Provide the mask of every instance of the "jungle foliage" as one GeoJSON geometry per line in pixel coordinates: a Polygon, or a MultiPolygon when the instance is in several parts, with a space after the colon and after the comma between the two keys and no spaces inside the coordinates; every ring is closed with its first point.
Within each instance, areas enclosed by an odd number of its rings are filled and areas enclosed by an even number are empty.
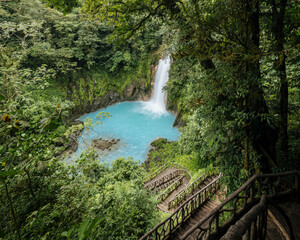
{"type": "Polygon", "coordinates": [[[299,4],[295,1],[278,0],[270,1],[263,0],[259,1],[253,0],[182,1],[178,0],[170,1],[161,0],[149,1],[132,0],[128,1],[100,0],[87,0],[82,3],[82,9],[93,18],[108,21],[115,26],[114,35],[117,40],[122,42],[144,29],[147,22],[161,17],[168,25],[168,48],[174,60],[168,87],[169,98],[173,106],[182,113],[187,123],[180,140],[183,153],[197,152],[200,166],[212,162],[223,170],[231,191],[240,185],[241,180],[245,180],[254,173],[286,170],[299,167],[299,125],[299,95],[299,11],[299,4]]]}
{"type": "Polygon", "coordinates": [[[149,25],[149,31],[138,36],[132,41],[119,47],[107,39],[112,32],[112,26],[104,22],[90,22],[78,9],[66,15],[48,7],[40,0],[0,1],[0,170],[0,239],[85,239],[89,238],[120,239],[135,239],[156,223],[157,214],[154,202],[143,188],[142,182],[144,171],[134,160],[117,159],[111,167],[97,162],[92,152],[86,154],[73,166],[68,166],[58,160],[66,149],[70,147],[74,137],[70,130],[75,128],[79,131],[82,126],[78,124],[72,127],[69,120],[79,108],[87,107],[92,103],[95,96],[100,97],[110,90],[122,92],[125,86],[133,81],[150,83],[151,53],[157,50],[160,44],[162,32],[154,33],[150,28],[156,28],[157,24],[149,25]]]}
{"type": "Polygon", "coordinates": [[[282,171],[299,167],[300,106],[299,81],[299,4],[294,0],[206,0],[202,1],[158,0],[85,0],[49,1],[29,0],[5,0],[0,2],[0,190],[0,239],[136,239],[157,223],[158,216],[154,201],[143,188],[142,178],[146,172],[132,159],[118,159],[110,166],[97,162],[93,151],[85,154],[72,166],[66,166],[57,159],[71,140],[65,133],[70,131],[68,120],[74,111],[92,105],[96,96],[101,97],[111,90],[120,91],[132,81],[142,81],[149,85],[150,66],[157,55],[151,53],[164,51],[172,56],[173,61],[168,87],[169,106],[174,110],[180,112],[185,123],[179,142],[160,144],[158,151],[151,153],[149,158],[175,161],[182,164],[197,174],[198,169],[211,165],[218,166],[224,174],[229,192],[233,191],[252,174],[261,172],[282,171]]]}

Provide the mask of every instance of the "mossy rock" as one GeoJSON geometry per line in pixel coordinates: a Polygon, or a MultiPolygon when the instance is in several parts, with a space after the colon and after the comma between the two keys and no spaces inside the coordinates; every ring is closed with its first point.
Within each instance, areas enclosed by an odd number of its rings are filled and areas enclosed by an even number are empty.
{"type": "Polygon", "coordinates": [[[165,144],[169,143],[167,139],[163,138],[160,138],[155,140],[150,144],[152,148],[156,151],[157,150],[163,149],[165,148],[165,144]]]}

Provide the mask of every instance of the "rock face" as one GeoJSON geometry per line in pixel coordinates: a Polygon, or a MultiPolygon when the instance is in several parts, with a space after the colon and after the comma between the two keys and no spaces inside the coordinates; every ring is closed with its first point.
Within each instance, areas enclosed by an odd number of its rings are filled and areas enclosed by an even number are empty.
{"type": "Polygon", "coordinates": [[[126,99],[129,99],[133,97],[136,90],[136,84],[137,83],[133,82],[131,83],[125,87],[123,94],[126,99]]]}
{"type": "Polygon", "coordinates": [[[183,113],[180,107],[179,111],[175,112],[176,116],[175,121],[174,119],[173,127],[182,127],[186,126],[186,122],[184,121],[182,117],[183,117],[183,113]]]}
{"type": "MultiPolygon", "coordinates": [[[[75,88],[76,92],[80,92],[80,88],[79,84],[69,83],[68,88],[68,99],[71,101],[77,100],[78,104],[76,108],[72,112],[69,117],[69,121],[73,121],[80,116],[86,113],[90,113],[102,108],[105,108],[116,103],[124,101],[148,101],[151,97],[152,92],[154,83],[155,74],[159,65],[153,63],[150,67],[151,75],[151,80],[145,79],[142,75],[137,81],[133,81],[127,84],[121,92],[120,85],[118,88],[114,89],[109,88],[104,95],[99,95],[88,92],[91,90],[87,85],[85,88],[81,88],[85,91],[84,96],[77,96],[78,94],[71,89],[75,88]],[[75,97],[73,96],[75,93],[75,97]]],[[[97,85],[93,75],[91,75],[82,77],[84,78],[88,77],[87,81],[94,82],[94,85],[97,85]]]]}
{"type": "Polygon", "coordinates": [[[114,90],[111,90],[104,95],[100,97],[99,96],[95,96],[92,102],[83,106],[79,109],[75,110],[70,118],[73,119],[75,119],[85,113],[87,113],[95,111],[101,108],[104,108],[119,102],[126,101],[139,101],[141,100],[146,101],[150,99],[151,97],[151,89],[147,88],[145,82],[139,82],[141,83],[132,82],[126,86],[125,87],[122,93],[120,93],[114,90]]]}
{"type": "Polygon", "coordinates": [[[154,79],[156,71],[157,71],[158,65],[151,65],[151,78],[154,79]]]}
{"type": "Polygon", "coordinates": [[[104,150],[108,150],[110,151],[114,149],[120,141],[120,139],[104,139],[100,138],[98,139],[92,140],[92,146],[98,149],[103,151],[104,150]]]}
{"type": "Polygon", "coordinates": [[[75,127],[74,132],[68,136],[69,143],[67,147],[67,149],[72,150],[70,151],[75,152],[77,150],[78,146],[77,138],[78,138],[83,130],[83,125],[85,124],[81,121],[77,119],[70,125],[73,125],[75,127]]]}

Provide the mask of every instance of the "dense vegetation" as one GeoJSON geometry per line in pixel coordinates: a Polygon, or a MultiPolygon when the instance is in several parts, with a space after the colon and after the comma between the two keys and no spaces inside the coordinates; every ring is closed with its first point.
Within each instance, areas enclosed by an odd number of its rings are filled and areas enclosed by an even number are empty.
{"type": "MultiPolygon", "coordinates": [[[[173,66],[168,88],[171,102],[183,112],[187,125],[183,130],[180,143],[184,152],[191,153],[197,153],[202,166],[213,163],[221,168],[227,178],[228,188],[231,192],[238,187],[243,179],[247,179],[249,175],[260,172],[283,171],[299,168],[299,99],[299,27],[296,22],[300,19],[295,14],[299,9],[294,1],[287,2],[283,1],[228,1],[228,6],[226,1],[216,1],[212,3],[206,3],[196,3],[189,8],[198,7],[202,14],[192,16],[200,22],[194,26],[185,25],[190,21],[187,19],[177,36],[182,39],[178,43],[179,51],[173,57],[177,60],[173,66]],[[197,46],[182,46],[182,41],[188,37],[198,41],[197,46]],[[190,36],[193,26],[198,29],[195,35],[190,36]]],[[[177,25],[182,26],[181,21],[177,25]]]]}
{"type": "Polygon", "coordinates": [[[183,129],[180,141],[183,153],[197,153],[200,167],[212,163],[221,168],[224,173],[230,192],[239,186],[241,181],[258,172],[282,171],[299,167],[299,53],[299,5],[294,1],[277,0],[273,1],[234,0],[200,1],[138,1],[86,0],[83,5],[84,11],[94,18],[108,21],[115,25],[114,35],[122,42],[143,27],[147,21],[160,17],[168,24],[169,50],[172,54],[174,62],[168,87],[170,101],[186,120],[187,126],[183,129]]]}
{"type": "Polygon", "coordinates": [[[144,169],[131,159],[119,158],[110,166],[97,162],[93,150],[81,156],[74,165],[68,166],[57,159],[73,142],[71,134],[80,125],[71,126],[73,117],[88,111],[107,94],[111,91],[122,93],[125,87],[132,82],[150,88],[151,66],[163,51],[172,55],[173,60],[168,87],[169,107],[179,113],[182,136],[178,142],[159,141],[157,147],[150,155],[154,166],[158,162],[175,161],[187,167],[196,176],[205,166],[220,166],[230,193],[252,174],[260,172],[282,171],[299,167],[300,146],[299,25],[299,6],[296,1],[276,0],[207,0],[203,1],[135,0],[124,1],[104,0],[66,1],[50,0],[43,2],[39,0],[9,0],[0,2],[0,193],[0,239],[136,239],[156,224],[160,217],[155,208],[155,202],[143,188],[144,169]]]}
{"type": "Polygon", "coordinates": [[[154,225],[157,214],[154,203],[143,188],[142,182],[144,171],[134,160],[119,159],[110,167],[96,162],[91,152],[72,167],[66,166],[58,160],[61,154],[72,145],[74,130],[82,128],[79,124],[72,126],[72,119],[80,113],[90,111],[95,102],[111,91],[122,93],[126,85],[132,82],[150,87],[151,73],[150,65],[158,58],[154,53],[160,45],[163,31],[155,33],[150,28],[157,28],[157,24],[148,25],[150,29],[121,47],[107,40],[112,31],[112,26],[103,22],[91,23],[77,9],[66,15],[48,7],[39,0],[1,1],[0,6],[0,130],[0,239],[64,239],[109,238],[135,238],[154,225]]]}

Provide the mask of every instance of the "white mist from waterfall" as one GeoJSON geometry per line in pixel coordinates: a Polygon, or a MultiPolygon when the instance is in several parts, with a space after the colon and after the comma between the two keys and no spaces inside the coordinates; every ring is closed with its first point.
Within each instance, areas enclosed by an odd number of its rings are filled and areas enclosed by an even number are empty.
{"type": "Polygon", "coordinates": [[[164,90],[163,92],[163,87],[165,86],[169,78],[169,72],[171,64],[171,61],[169,56],[165,57],[167,58],[159,60],[158,68],[155,75],[154,93],[150,101],[146,102],[143,103],[143,105],[142,110],[150,114],[154,114],[156,116],[160,116],[168,113],[166,107],[166,94],[164,90]]]}

